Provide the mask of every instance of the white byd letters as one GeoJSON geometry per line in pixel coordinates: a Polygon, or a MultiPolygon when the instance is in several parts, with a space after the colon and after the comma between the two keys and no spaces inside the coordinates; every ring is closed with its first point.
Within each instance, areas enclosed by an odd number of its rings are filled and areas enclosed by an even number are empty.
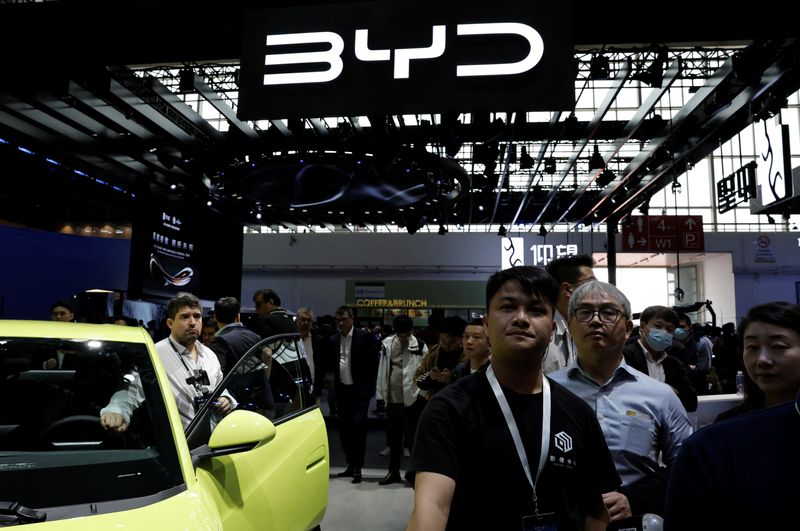
{"type": "MultiPolygon", "coordinates": [[[[440,57],[444,53],[446,45],[446,25],[435,25],[432,30],[432,43],[430,47],[424,48],[394,49],[395,58],[393,78],[398,79],[409,79],[410,61],[414,59],[430,59],[440,57]]],[[[391,57],[391,49],[371,50],[368,45],[368,29],[358,29],[355,35],[355,52],[356,58],[362,61],[389,61],[391,57]]]]}
{"type": "MultiPolygon", "coordinates": [[[[266,47],[285,45],[327,43],[331,49],[323,51],[275,54],[266,53],[264,66],[318,63],[327,63],[330,67],[325,71],[265,74],[263,85],[275,85],[328,82],[335,79],[344,71],[341,55],[344,50],[344,42],[341,36],[333,32],[308,32],[304,33],[266,35],[266,47]]],[[[469,65],[456,65],[456,77],[490,76],[519,74],[530,70],[537,65],[543,56],[544,46],[542,38],[536,30],[523,23],[497,23],[459,24],[456,29],[458,36],[509,35],[517,35],[527,40],[529,47],[528,55],[520,61],[512,63],[496,63],[469,65]]],[[[432,29],[432,44],[425,48],[408,48],[371,50],[368,44],[369,29],[359,29],[355,31],[354,53],[357,59],[365,62],[390,61],[394,52],[393,78],[407,80],[410,76],[410,64],[412,60],[438,58],[444,54],[446,46],[446,25],[434,25],[432,29]]]]}
{"type": "Polygon", "coordinates": [[[541,60],[544,50],[543,40],[538,32],[529,26],[521,23],[483,23],[481,24],[458,24],[457,29],[457,35],[495,35],[508,34],[521,36],[527,40],[530,48],[529,53],[523,60],[513,63],[502,63],[467,65],[457,65],[457,77],[504,75],[509,75],[522,73],[531,69],[541,60]]]}
{"type": "Polygon", "coordinates": [[[368,41],[368,29],[358,29],[355,33],[355,54],[356,58],[362,61],[391,61],[391,49],[372,50],[369,48],[368,41]]]}
{"type": "Polygon", "coordinates": [[[413,59],[430,59],[439,57],[444,54],[446,43],[446,27],[443,25],[438,25],[433,27],[432,43],[430,47],[426,48],[395,49],[394,79],[405,79],[409,78],[410,61],[413,59]]]}
{"type": "Polygon", "coordinates": [[[343,62],[340,56],[344,49],[344,41],[338,34],[331,32],[311,32],[305,33],[268,35],[266,39],[266,47],[297,44],[326,43],[330,44],[331,48],[325,51],[277,54],[265,54],[265,66],[276,65],[314,63],[327,63],[330,68],[323,71],[293,73],[265,74],[263,85],[275,85],[305,83],[318,83],[331,81],[337,78],[343,70],[343,62]]]}

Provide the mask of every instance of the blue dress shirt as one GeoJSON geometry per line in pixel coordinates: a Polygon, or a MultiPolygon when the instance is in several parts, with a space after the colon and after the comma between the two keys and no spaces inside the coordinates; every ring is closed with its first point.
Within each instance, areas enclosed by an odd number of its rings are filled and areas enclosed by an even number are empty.
{"type": "Polygon", "coordinates": [[[628,485],[657,471],[661,462],[669,466],[675,459],[682,444],[692,433],[692,428],[686,412],[675,392],[668,386],[632,368],[622,360],[610,379],[602,385],[595,382],[590,375],[583,370],[576,357],[569,366],[548,374],[551,379],[561,384],[584,400],[594,409],[610,450],[623,485],[628,485]]]}

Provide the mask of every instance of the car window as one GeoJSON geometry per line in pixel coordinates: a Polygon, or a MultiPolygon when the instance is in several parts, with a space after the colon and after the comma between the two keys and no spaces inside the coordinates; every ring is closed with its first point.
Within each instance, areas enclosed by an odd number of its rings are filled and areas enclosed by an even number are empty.
{"type": "Polygon", "coordinates": [[[208,438],[216,422],[220,420],[212,408],[213,403],[218,396],[225,393],[233,397],[236,403],[234,409],[244,409],[259,413],[277,424],[289,419],[306,410],[316,407],[316,403],[312,397],[310,371],[299,334],[284,334],[263,340],[250,349],[229,372],[212,394],[208,405],[203,407],[186,430],[190,447],[194,448],[208,442],[208,438]]]}
{"type": "Polygon", "coordinates": [[[85,505],[157,495],[183,484],[175,444],[161,391],[146,344],[93,340],[0,337],[0,499],[16,501],[27,507],[44,508],[71,505],[85,505]],[[139,399],[131,413],[129,426],[123,434],[106,431],[100,425],[101,410],[117,395],[130,393],[135,386],[139,399]]]}

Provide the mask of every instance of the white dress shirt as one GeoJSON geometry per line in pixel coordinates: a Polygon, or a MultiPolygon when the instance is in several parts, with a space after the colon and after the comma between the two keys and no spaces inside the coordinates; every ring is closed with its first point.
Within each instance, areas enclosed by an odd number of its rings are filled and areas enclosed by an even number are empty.
{"type": "Polygon", "coordinates": [[[351,370],[351,356],[354,327],[352,327],[346,336],[340,336],[339,370],[339,376],[341,384],[350,385],[354,383],[351,370]]]}

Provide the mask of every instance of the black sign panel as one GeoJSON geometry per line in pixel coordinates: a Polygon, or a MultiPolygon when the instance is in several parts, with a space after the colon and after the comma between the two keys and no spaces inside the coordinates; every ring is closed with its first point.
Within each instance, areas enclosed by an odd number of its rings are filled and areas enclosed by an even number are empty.
{"type": "Polygon", "coordinates": [[[238,117],[244,120],[382,114],[507,111],[540,111],[571,110],[574,106],[574,68],[571,2],[463,2],[414,0],[407,2],[370,2],[305,6],[248,12],[244,20],[238,117]]]}
{"type": "Polygon", "coordinates": [[[131,245],[131,255],[128,292],[129,298],[160,299],[169,298],[180,292],[189,292],[203,299],[214,299],[224,296],[239,297],[241,286],[242,242],[242,226],[221,218],[206,210],[187,208],[182,204],[157,201],[150,197],[134,221],[131,245]]]}

